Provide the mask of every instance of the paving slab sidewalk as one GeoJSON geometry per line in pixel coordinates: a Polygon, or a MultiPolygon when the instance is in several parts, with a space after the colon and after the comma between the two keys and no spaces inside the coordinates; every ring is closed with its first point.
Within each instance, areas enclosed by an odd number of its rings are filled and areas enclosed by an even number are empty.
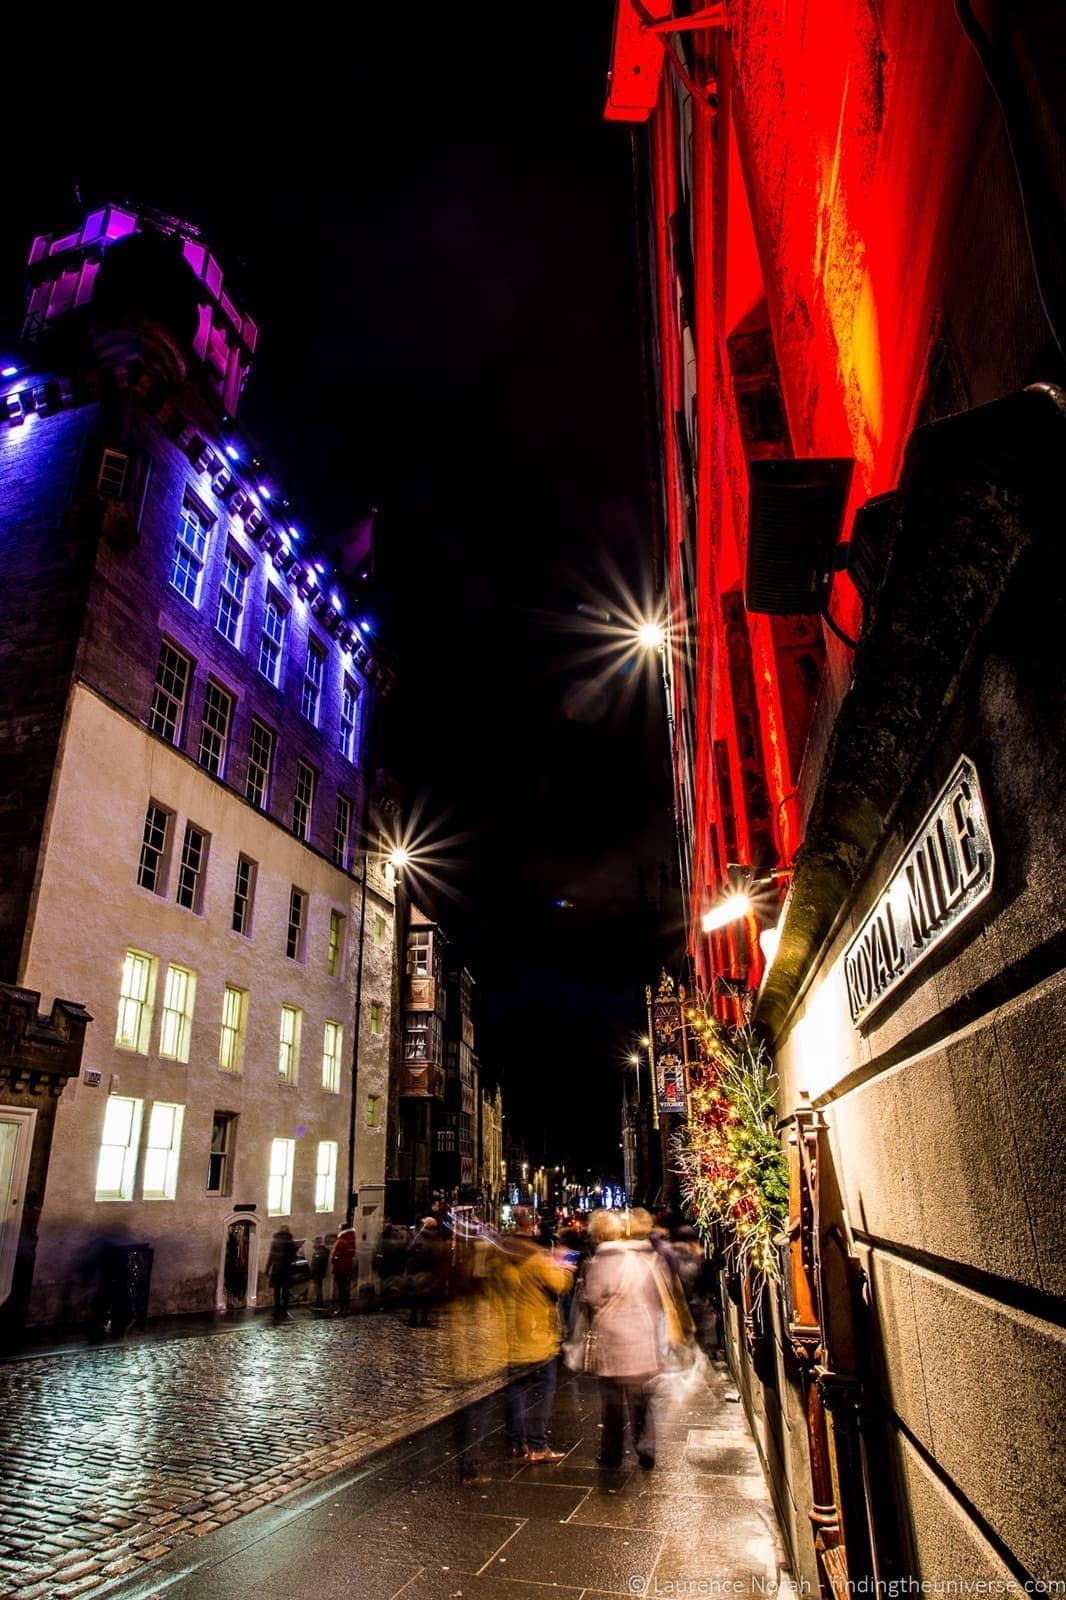
{"type": "Polygon", "coordinates": [[[583,1600],[621,1595],[733,1597],[792,1593],[783,1552],[756,1453],[740,1407],[725,1398],[731,1385],[724,1367],[715,1367],[707,1392],[691,1405],[660,1409],[656,1468],[642,1471],[630,1454],[618,1472],[598,1468],[599,1402],[594,1381],[569,1377],[560,1385],[552,1420],[552,1446],[567,1452],[561,1464],[525,1466],[508,1460],[503,1433],[501,1397],[495,1397],[482,1463],[491,1483],[466,1487],[457,1480],[462,1415],[405,1436],[350,1470],[263,1507],[185,1547],[164,1553],[145,1571],[95,1587],[94,1600],[379,1600],[583,1600]]]}

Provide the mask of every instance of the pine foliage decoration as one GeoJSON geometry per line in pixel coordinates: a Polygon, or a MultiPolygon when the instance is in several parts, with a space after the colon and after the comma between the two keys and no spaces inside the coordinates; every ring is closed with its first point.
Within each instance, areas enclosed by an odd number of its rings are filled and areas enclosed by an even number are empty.
{"type": "Polygon", "coordinates": [[[716,1223],[726,1232],[733,1264],[740,1273],[752,1270],[757,1295],[768,1284],[780,1280],[780,1262],[775,1240],[786,1227],[789,1201],[787,1162],[774,1126],[776,1076],[763,1043],[750,1028],[727,1029],[705,1010],[689,1002],[688,1016],[697,1040],[699,1060],[692,1065],[688,1125],[675,1139],[674,1151],[678,1164],[683,1195],[705,1240],[716,1223]]]}

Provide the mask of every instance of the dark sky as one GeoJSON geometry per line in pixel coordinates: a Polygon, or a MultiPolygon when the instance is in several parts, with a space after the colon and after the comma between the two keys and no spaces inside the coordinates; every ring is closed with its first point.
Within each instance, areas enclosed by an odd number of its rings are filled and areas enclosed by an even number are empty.
{"type": "Polygon", "coordinates": [[[107,52],[70,40],[78,74],[67,138],[21,140],[19,160],[8,164],[8,235],[2,254],[0,332],[13,328],[28,237],[64,225],[78,184],[85,202],[128,196],[187,218],[202,229],[263,332],[242,416],[288,481],[296,517],[325,537],[378,508],[378,612],[398,662],[398,684],[378,729],[381,757],[397,772],[450,895],[438,904],[478,979],[480,1057],[504,1081],[505,1111],[535,1158],[617,1164],[620,1055],[653,954],[638,903],[641,877],[653,902],[673,854],[665,733],[654,665],[622,666],[598,688],[588,648],[605,634],[575,608],[651,595],[651,504],[642,402],[629,133],[601,121],[612,17],[610,0],[592,0],[565,13],[530,14],[515,45],[491,33],[499,9],[387,8],[392,22],[362,23],[357,59],[318,23],[303,36],[202,39],[167,65],[132,41],[107,52]]]}

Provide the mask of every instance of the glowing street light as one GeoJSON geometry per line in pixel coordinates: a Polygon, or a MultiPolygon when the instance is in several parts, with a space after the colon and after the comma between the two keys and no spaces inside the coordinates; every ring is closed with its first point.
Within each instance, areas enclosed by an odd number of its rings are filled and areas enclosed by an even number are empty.
{"type": "Polygon", "coordinates": [[[734,921],[741,920],[752,912],[752,901],[747,893],[739,892],[727,896],[722,902],[705,913],[702,920],[703,932],[710,934],[734,921]]]}
{"type": "Polygon", "coordinates": [[[650,619],[641,623],[636,632],[637,643],[646,649],[660,649],[665,642],[666,634],[661,622],[655,619],[650,619]]]}
{"type": "Polygon", "coordinates": [[[389,855],[388,860],[390,866],[396,871],[402,870],[408,863],[410,859],[409,851],[402,846],[396,846],[389,855]]]}

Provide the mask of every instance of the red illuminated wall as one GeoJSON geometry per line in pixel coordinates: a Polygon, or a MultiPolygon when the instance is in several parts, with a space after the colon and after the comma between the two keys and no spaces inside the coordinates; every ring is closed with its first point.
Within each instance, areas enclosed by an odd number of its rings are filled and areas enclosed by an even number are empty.
{"type": "MultiPolygon", "coordinates": [[[[815,618],[773,618],[744,611],[748,462],[763,456],[848,456],[856,460],[850,509],[894,485],[925,389],[952,232],[978,126],[988,104],[980,67],[951,6],[904,0],[874,8],[873,0],[726,0],[726,26],[659,34],[619,23],[615,61],[627,84],[659,82],[653,111],[624,106],[620,89],[608,115],[648,122],[647,182],[663,463],[662,488],[671,608],[696,663],[672,675],[674,726],[692,731],[674,747],[680,785],[692,810],[690,942],[702,982],[719,973],[757,984],[761,968],[754,921],[706,938],[699,925],[732,860],[762,871],[789,866],[802,839],[802,757],[819,695],[838,702],[849,672],[850,654],[815,618]]],[[[859,599],[842,575],[834,583],[831,614],[853,636],[861,624],[859,599]]]]}

